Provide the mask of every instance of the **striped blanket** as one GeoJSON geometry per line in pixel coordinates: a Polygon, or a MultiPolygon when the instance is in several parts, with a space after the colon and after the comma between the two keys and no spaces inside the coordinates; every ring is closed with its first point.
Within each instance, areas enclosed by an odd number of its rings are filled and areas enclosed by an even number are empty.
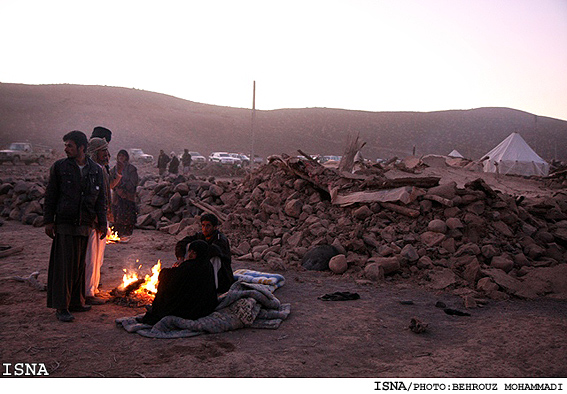
{"type": "Polygon", "coordinates": [[[218,333],[247,327],[256,328],[277,329],[290,313],[291,309],[290,304],[282,304],[274,295],[272,289],[281,287],[285,281],[280,274],[278,279],[272,276],[276,274],[258,273],[254,271],[248,271],[246,275],[240,276],[235,274],[236,281],[226,293],[219,297],[219,304],[212,314],[196,320],[190,320],[172,316],[166,316],[153,326],[140,322],[143,314],[137,316],[120,318],[116,319],[116,325],[123,328],[129,333],[135,332],[145,337],[170,339],[195,336],[207,333],[218,333]],[[256,283],[261,277],[274,279],[270,284],[256,283]],[[253,272],[255,275],[248,275],[253,272]]]}
{"type": "Polygon", "coordinates": [[[233,272],[234,278],[238,281],[261,284],[266,285],[273,292],[277,289],[281,287],[285,284],[285,279],[282,275],[262,272],[252,270],[244,269],[240,269],[233,272]]]}

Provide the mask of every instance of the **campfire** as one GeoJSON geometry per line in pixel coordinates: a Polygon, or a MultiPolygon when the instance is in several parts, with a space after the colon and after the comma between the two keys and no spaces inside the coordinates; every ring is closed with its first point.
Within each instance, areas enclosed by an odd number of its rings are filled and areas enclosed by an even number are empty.
{"type": "MultiPolygon", "coordinates": [[[[158,279],[161,268],[161,261],[160,260],[151,268],[151,274],[147,274],[142,278],[139,272],[142,267],[141,263],[135,270],[129,269],[123,269],[124,273],[121,284],[111,291],[110,295],[114,296],[114,302],[121,305],[133,307],[138,307],[151,304],[157,292],[158,279]]],[[[135,263],[139,263],[138,259],[135,263]]]]}
{"type": "Polygon", "coordinates": [[[114,229],[114,227],[111,227],[107,233],[106,242],[106,244],[110,244],[120,242],[120,237],[119,237],[117,232],[114,229]]]}

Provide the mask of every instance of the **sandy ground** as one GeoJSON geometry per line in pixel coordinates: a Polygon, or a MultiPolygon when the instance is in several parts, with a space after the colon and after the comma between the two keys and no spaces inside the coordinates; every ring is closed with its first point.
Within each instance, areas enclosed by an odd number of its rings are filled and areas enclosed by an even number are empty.
{"type": "MultiPolygon", "coordinates": [[[[429,377],[567,377],[567,301],[556,299],[493,301],[482,307],[466,311],[472,316],[450,316],[434,305],[440,300],[452,308],[464,310],[461,298],[446,292],[436,292],[418,285],[410,279],[388,280],[382,283],[363,283],[348,275],[340,276],[327,272],[307,271],[298,266],[287,267],[286,271],[273,271],[259,263],[235,260],[233,267],[280,273],[286,278],[286,284],[275,292],[280,301],[291,304],[291,314],[277,330],[246,329],[181,339],[151,339],[129,333],[115,325],[115,318],[137,315],[144,310],[109,303],[95,307],[89,312],[76,314],[74,323],[61,323],[55,317],[54,311],[46,307],[46,293],[32,288],[23,283],[5,279],[14,275],[25,276],[39,270],[39,280],[45,284],[51,242],[42,229],[7,220],[0,228],[2,244],[23,248],[23,252],[0,259],[0,327],[2,363],[43,363],[51,377],[354,377],[362,378],[429,377]],[[337,291],[357,292],[361,299],[350,301],[322,301],[317,297],[337,291]],[[407,328],[414,317],[429,325],[425,333],[417,334],[407,328]]],[[[102,291],[110,291],[121,282],[123,270],[141,264],[146,272],[160,259],[166,268],[173,263],[174,237],[157,231],[136,230],[130,244],[108,244],[102,271],[102,291]]],[[[529,185],[519,177],[513,187],[536,195],[542,190],[537,184],[529,185]]],[[[435,175],[439,170],[432,169],[424,176],[435,175]]],[[[495,177],[493,186],[501,182],[495,177]]]]}
{"type": "MultiPolygon", "coordinates": [[[[491,302],[484,307],[468,311],[472,316],[450,316],[434,305],[441,300],[448,306],[463,309],[460,298],[444,293],[434,293],[409,282],[387,281],[381,284],[360,284],[351,278],[293,268],[282,273],[287,283],[275,293],[282,302],[291,303],[292,313],[277,330],[247,329],[175,340],[151,339],[128,333],[114,324],[116,318],[140,313],[141,309],[120,306],[110,303],[95,307],[89,312],[76,314],[74,323],[62,323],[56,320],[54,311],[46,308],[46,294],[13,280],[1,280],[0,315],[3,363],[44,363],[52,377],[408,377],[567,377],[567,306],[565,301],[551,300],[491,302]],[[318,296],[336,291],[358,292],[361,298],[353,301],[321,301],[318,296]],[[425,333],[415,334],[407,328],[413,316],[430,325],[425,333]],[[413,301],[412,306],[400,301],[413,301]]],[[[160,258],[165,267],[172,264],[173,237],[159,232],[137,230],[130,244],[109,244],[102,272],[103,290],[111,290],[120,283],[123,269],[133,265],[137,259],[148,269],[160,258]]],[[[40,271],[39,280],[46,281],[50,240],[41,229],[8,221],[1,228],[3,243],[25,247],[22,253],[0,259],[0,278],[40,271]]],[[[233,268],[267,269],[252,262],[235,261],[233,268]]]]}

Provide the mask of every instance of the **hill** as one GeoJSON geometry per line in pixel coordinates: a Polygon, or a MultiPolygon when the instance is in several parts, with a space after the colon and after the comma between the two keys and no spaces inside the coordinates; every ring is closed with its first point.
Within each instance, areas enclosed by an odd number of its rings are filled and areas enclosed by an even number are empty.
{"type": "MultiPolygon", "coordinates": [[[[252,110],[202,104],[162,94],[133,89],[102,86],[62,85],[29,85],[0,83],[0,144],[18,140],[47,145],[57,148],[62,147],[61,136],[68,131],[78,129],[90,134],[94,126],[103,125],[113,130],[112,155],[120,148],[139,147],[156,156],[160,149],[180,153],[184,147],[207,155],[213,151],[240,151],[249,153],[252,149],[252,110]]],[[[567,122],[507,108],[486,108],[429,112],[374,112],[321,108],[256,110],[254,152],[263,156],[282,153],[297,154],[297,148],[312,154],[343,154],[349,133],[359,133],[362,140],[368,142],[362,153],[370,159],[408,156],[415,147],[416,155],[431,154],[446,154],[455,148],[466,157],[478,159],[513,132],[519,132],[541,157],[549,160],[555,158],[567,161],[567,152],[560,147],[567,146],[567,122]]]]}

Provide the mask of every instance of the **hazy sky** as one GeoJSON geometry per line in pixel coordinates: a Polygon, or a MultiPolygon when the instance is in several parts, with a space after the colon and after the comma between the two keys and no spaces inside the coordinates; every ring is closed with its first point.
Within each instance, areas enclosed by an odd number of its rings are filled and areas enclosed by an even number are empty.
{"type": "Polygon", "coordinates": [[[271,1],[267,0],[129,1],[43,1],[0,0],[1,38],[0,82],[35,84],[61,83],[118,86],[154,91],[208,104],[250,108],[252,104],[252,84],[256,81],[256,109],[323,107],[375,111],[428,111],[499,106],[567,120],[567,0],[375,0],[321,1],[299,0],[271,1]]]}

